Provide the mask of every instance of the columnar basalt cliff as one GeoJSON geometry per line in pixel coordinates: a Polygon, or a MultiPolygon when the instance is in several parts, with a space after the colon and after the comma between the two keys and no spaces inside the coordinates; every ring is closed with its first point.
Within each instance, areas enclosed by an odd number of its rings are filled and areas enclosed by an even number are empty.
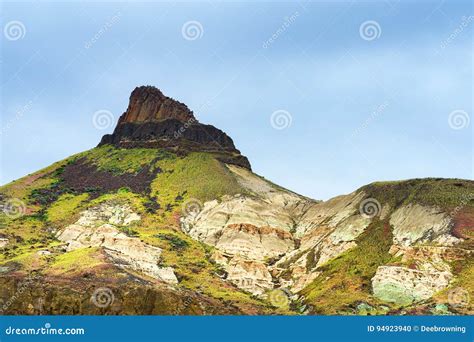
{"type": "Polygon", "coordinates": [[[135,88],[131,95],[129,105],[126,111],[120,118],[113,134],[104,136],[98,146],[109,144],[123,148],[134,148],[138,147],[153,148],[163,148],[183,154],[195,151],[221,153],[220,159],[224,162],[241,166],[250,169],[250,164],[245,156],[242,156],[235,146],[232,140],[227,134],[213,126],[199,123],[190,109],[184,104],[164,95],[158,88],[150,86],[143,86],[135,88]]]}

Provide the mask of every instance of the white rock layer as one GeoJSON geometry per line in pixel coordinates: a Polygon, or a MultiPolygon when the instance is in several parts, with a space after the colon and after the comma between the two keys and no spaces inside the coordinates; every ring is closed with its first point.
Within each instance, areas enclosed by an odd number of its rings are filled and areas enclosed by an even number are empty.
{"type": "Polygon", "coordinates": [[[158,264],[160,260],[161,249],[147,244],[134,237],[130,237],[120,231],[117,226],[128,226],[133,222],[140,220],[140,216],[132,211],[129,207],[125,205],[104,203],[98,206],[82,212],[78,221],[74,224],[68,226],[58,235],[58,239],[67,243],[67,251],[71,251],[79,248],[92,247],[101,247],[114,261],[119,266],[137,271],[170,284],[174,284],[178,283],[177,279],[171,267],[159,267],[158,264]]]}

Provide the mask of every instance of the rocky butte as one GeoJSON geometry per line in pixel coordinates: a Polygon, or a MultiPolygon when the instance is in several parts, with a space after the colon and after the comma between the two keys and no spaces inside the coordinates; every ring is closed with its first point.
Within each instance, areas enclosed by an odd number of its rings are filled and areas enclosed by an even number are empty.
{"type": "Polygon", "coordinates": [[[240,151],[236,149],[232,140],[227,134],[211,125],[200,124],[194,116],[192,111],[184,104],[164,95],[160,90],[152,86],[141,86],[133,90],[127,110],[121,116],[113,134],[104,136],[98,146],[109,144],[122,148],[134,148],[138,147],[153,148],[162,148],[182,154],[193,151],[210,152],[217,152],[221,154],[220,159],[225,162],[241,166],[250,169],[250,164],[247,158],[241,155],[240,151]]]}
{"type": "Polygon", "coordinates": [[[0,187],[0,312],[7,314],[155,314],[178,315],[267,314],[302,315],[321,314],[366,315],[473,314],[474,282],[474,182],[470,180],[431,178],[372,183],[350,193],[325,201],[313,200],[277,185],[252,172],[249,161],[240,153],[229,136],[214,126],[200,123],[187,106],[166,96],[155,87],[143,86],[132,91],[129,104],[112,134],[104,136],[97,147],[74,155],[15,181],[0,187]]]}

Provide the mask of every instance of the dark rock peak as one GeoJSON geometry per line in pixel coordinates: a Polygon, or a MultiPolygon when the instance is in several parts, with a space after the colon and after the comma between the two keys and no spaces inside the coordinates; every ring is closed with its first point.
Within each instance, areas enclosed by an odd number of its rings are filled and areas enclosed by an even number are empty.
{"type": "Polygon", "coordinates": [[[131,94],[129,105],[126,112],[120,117],[119,124],[130,123],[156,122],[171,119],[175,119],[184,123],[187,122],[196,121],[192,111],[184,104],[164,95],[158,88],[151,86],[142,86],[135,88],[131,94]]]}
{"type": "Polygon", "coordinates": [[[191,152],[209,152],[216,153],[221,161],[251,169],[250,164],[246,157],[241,155],[228,135],[214,126],[199,123],[195,118],[192,111],[184,104],[164,95],[158,88],[151,86],[142,86],[134,89],[130,97],[130,101],[126,112],[121,116],[113,134],[108,134],[103,136],[99,146],[108,144],[123,148],[164,148],[180,154],[185,154],[191,152]]]}

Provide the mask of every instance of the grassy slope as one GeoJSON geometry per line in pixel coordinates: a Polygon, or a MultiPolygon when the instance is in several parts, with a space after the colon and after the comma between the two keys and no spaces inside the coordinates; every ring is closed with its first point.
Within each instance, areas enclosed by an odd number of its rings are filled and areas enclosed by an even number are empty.
{"type": "Polygon", "coordinates": [[[184,158],[176,158],[160,161],[159,165],[163,172],[157,176],[155,180],[152,184],[152,195],[156,195],[161,203],[171,202],[178,196],[196,199],[202,201],[206,201],[214,199],[218,199],[224,195],[232,195],[243,191],[235,179],[224,165],[215,159],[212,154],[204,153],[192,153],[184,158]]]}
{"type": "Polygon", "coordinates": [[[371,280],[379,266],[389,263],[393,259],[388,252],[392,242],[392,235],[390,227],[382,221],[378,221],[371,224],[357,239],[357,246],[328,262],[320,268],[321,274],[314,282],[304,289],[302,293],[306,298],[306,302],[314,307],[314,313],[325,314],[355,313],[355,308],[362,302],[368,303],[372,305],[379,304],[370,296],[371,280]]]}
{"type": "Polygon", "coordinates": [[[444,209],[454,208],[460,205],[474,206],[474,181],[455,179],[425,178],[427,179],[416,179],[403,181],[385,182],[376,182],[365,186],[360,189],[383,204],[389,204],[392,208],[413,203],[431,206],[437,206],[444,209]]]}
{"type": "Polygon", "coordinates": [[[84,158],[96,166],[99,170],[112,172],[114,174],[119,175],[125,173],[137,174],[143,168],[148,167],[152,170],[156,169],[159,165],[159,160],[173,159],[176,157],[171,153],[163,150],[142,148],[128,149],[118,149],[108,145],[106,145],[87,151],[77,156],[79,158],[84,158]]]}
{"type": "Polygon", "coordinates": [[[3,266],[15,264],[16,272],[25,275],[32,271],[37,271],[45,275],[73,277],[89,270],[100,272],[103,261],[97,259],[98,253],[93,249],[88,249],[62,253],[56,247],[59,243],[49,230],[50,226],[58,229],[75,221],[80,211],[106,201],[128,202],[142,217],[142,221],[131,228],[128,232],[151,244],[163,248],[162,264],[174,267],[180,280],[180,287],[201,293],[224,302],[246,308],[248,312],[270,312],[270,306],[220,279],[221,268],[209,260],[213,249],[190,238],[179,230],[179,217],[183,204],[190,199],[204,202],[208,200],[238,193],[242,190],[228,170],[209,153],[193,153],[183,157],[155,149],[125,150],[105,146],[78,154],[33,174],[1,187],[0,192],[7,196],[21,199],[28,208],[27,214],[14,220],[4,217],[5,224],[0,229],[0,234],[9,238],[11,243],[2,251],[0,262],[3,266]],[[34,204],[42,194],[41,190],[60,184],[62,169],[69,164],[84,160],[104,171],[109,171],[116,175],[127,173],[135,174],[147,166],[160,171],[152,183],[149,194],[134,194],[125,188],[113,193],[105,193],[93,199],[87,193],[65,192],[50,204],[39,206],[34,204]],[[54,252],[49,256],[39,256],[37,252],[43,248],[54,252]]]}

